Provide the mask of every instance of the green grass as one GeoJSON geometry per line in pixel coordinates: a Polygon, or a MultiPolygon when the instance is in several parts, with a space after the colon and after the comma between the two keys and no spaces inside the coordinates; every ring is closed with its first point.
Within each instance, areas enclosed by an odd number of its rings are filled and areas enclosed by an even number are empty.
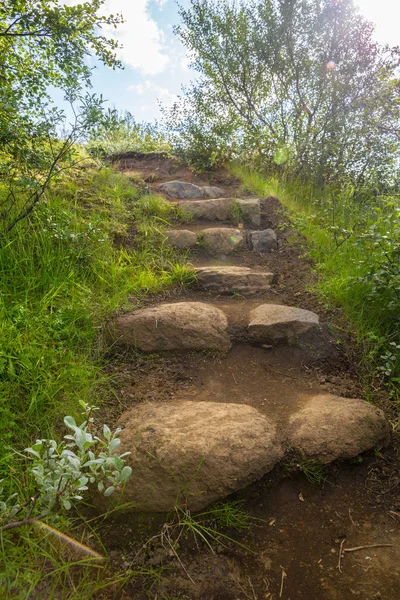
{"type": "Polygon", "coordinates": [[[310,483],[318,485],[322,485],[327,479],[327,475],[324,470],[324,467],[318,461],[312,460],[302,462],[298,465],[301,471],[305,476],[310,483]]]}
{"type": "MultiPolygon", "coordinates": [[[[57,436],[65,414],[77,415],[79,400],[99,405],[110,392],[110,384],[104,370],[104,356],[107,348],[101,334],[103,322],[116,310],[128,306],[128,298],[138,307],[146,295],[189,282],[194,277],[183,256],[166,244],[162,232],[171,220],[179,220],[180,216],[174,207],[160,197],[145,194],[124,176],[109,169],[83,169],[63,179],[50,192],[28,221],[24,222],[0,248],[0,433],[0,476],[9,492],[17,492],[23,500],[32,492],[32,483],[28,478],[24,460],[18,453],[38,437],[57,436]]],[[[14,590],[14,597],[28,598],[24,584],[33,586],[36,578],[32,576],[42,559],[40,541],[32,537],[27,527],[18,534],[0,534],[0,590],[14,590]]],[[[58,568],[49,567],[49,590],[65,567],[54,558],[58,568]]],[[[64,597],[73,598],[86,598],[81,582],[79,594],[64,597]]]]}
{"type": "Polygon", "coordinates": [[[232,171],[242,181],[243,191],[254,191],[260,198],[272,195],[278,197],[287,211],[287,217],[295,229],[303,235],[307,243],[303,250],[313,261],[318,278],[313,290],[326,306],[340,309],[343,319],[341,326],[353,335],[360,346],[363,355],[362,368],[366,385],[374,381],[374,385],[386,383],[397,407],[399,402],[400,362],[400,351],[396,346],[400,343],[399,325],[400,307],[399,266],[400,200],[397,195],[379,194],[372,190],[356,190],[349,186],[323,191],[303,182],[282,180],[248,170],[233,164],[232,171]]]}

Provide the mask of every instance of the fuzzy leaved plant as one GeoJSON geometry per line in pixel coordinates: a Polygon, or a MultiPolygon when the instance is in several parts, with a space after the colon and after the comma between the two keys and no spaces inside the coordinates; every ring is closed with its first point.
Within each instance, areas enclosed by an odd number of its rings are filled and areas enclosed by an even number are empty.
{"type": "Polygon", "coordinates": [[[27,503],[20,505],[16,494],[3,498],[4,491],[0,486],[0,528],[9,529],[41,518],[61,508],[69,511],[75,502],[82,500],[90,485],[97,485],[98,490],[106,496],[110,496],[115,491],[121,489],[132,474],[131,468],[125,464],[125,458],[129,453],[118,455],[116,451],[120,444],[118,428],[113,434],[107,425],[103,425],[103,437],[98,437],[90,432],[90,426],[93,421],[91,414],[95,409],[82,403],[86,420],[78,426],[73,417],[67,415],[63,420],[69,432],[60,443],[52,439],[40,439],[31,447],[24,450],[32,460],[31,472],[36,484],[36,495],[27,503]]]}

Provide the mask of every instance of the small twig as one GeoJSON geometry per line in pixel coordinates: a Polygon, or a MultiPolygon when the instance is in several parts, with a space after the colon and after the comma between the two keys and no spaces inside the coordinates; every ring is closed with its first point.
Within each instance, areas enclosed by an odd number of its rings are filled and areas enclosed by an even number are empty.
{"type": "Polygon", "coordinates": [[[373,545],[369,545],[361,546],[345,549],[344,548],[344,552],[353,552],[365,549],[375,548],[384,547],[392,547],[395,545],[393,544],[375,544],[373,545]]]}
{"type": "Polygon", "coordinates": [[[253,595],[253,599],[256,600],[257,600],[257,596],[253,585],[250,576],[248,579],[250,587],[252,591],[253,595]]]}
{"type": "Polygon", "coordinates": [[[0,527],[0,531],[4,531],[20,527],[34,523],[39,520],[44,516],[42,515],[35,517],[27,519],[27,518],[21,521],[17,522],[12,522],[0,527]]]}
{"type": "Polygon", "coordinates": [[[234,374],[232,372],[232,377],[236,385],[238,385],[238,383],[236,379],[234,374]]]}
{"type": "Polygon", "coordinates": [[[344,555],[343,546],[346,540],[344,537],[340,545],[338,560],[338,564],[337,567],[340,573],[342,573],[341,562],[344,555]]]}
{"type": "Polygon", "coordinates": [[[287,576],[286,572],[285,571],[281,565],[282,573],[281,585],[280,589],[279,598],[281,598],[283,594],[284,582],[284,581],[287,576]]]}
{"type": "Polygon", "coordinates": [[[395,511],[389,511],[389,515],[395,520],[397,519],[395,518],[400,518],[400,513],[395,511]]]}
{"type": "Polygon", "coordinates": [[[174,555],[177,559],[183,570],[187,576],[193,584],[195,583],[182,562],[171,540],[170,539],[169,535],[165,535],[166,539],[174,555]]]}
{"type": "Polygon", "coordinates": [[[351,521],[354,526],[357,526],[357,524],[353,519],[351,515],[351,511],[352,512],[350,508],[349,511],[349,517],[351,521]]]}

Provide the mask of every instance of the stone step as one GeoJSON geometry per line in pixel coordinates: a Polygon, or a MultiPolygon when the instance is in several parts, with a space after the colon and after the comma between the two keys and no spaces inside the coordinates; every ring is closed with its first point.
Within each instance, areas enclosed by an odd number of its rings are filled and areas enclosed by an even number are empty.
{"type": "MultiPolygon", "coordinates": [[[[382,410],[360,399],[351,399],[328,395],[304,398],[301,410],[295,408],[279,429],[274,418],[246,404],[231,403],[230,397],[221,396],[212,401],[195,401],[151,402],[138,405],[122,414],[119,421],[121,445],[119,451],[128,453],[126,460],[135,475],[127,483],[124,493],[124,500],[145,511],[164,512],[182,504],[194,511],[203,509],[211,503],[220,500],[258,480],[271,471],[276,465],[296,456],[297,460],[313,460],[323,464],[342,459],[349,459],[375,447],[380,449],[389,443],[389,427],[382,410]]],[[[268,401],[268,388],[264,393],[268,401]]],[[[295,391],[292,399],[295,404],[295,391]]]]}
{"type": "Polygon", "coordinates": [[[215,256],[228,255],[244,247],[246,239],[244,234],[239,229],[229,228],[224,228],[213,228],[205,229],[200,233],[198,237],[200,245],[204,248],[207,253],[215,256]]]}
{"type": "Polygon", "coordinates": [[[164,236],[165,235],[170,245],[183,249],[187,249],[192,247],[196,245],[198,241],[198,235],[190,230],[182,229],[180,230],[168,230],[164,232],[164,236]]]}
{"type": "MultiPolygon", "coordinates": [[[[225,353],[231,348],[231,342],[228,330],[228,321],[230,330],[253,343],[269,344],[292,343],[307,332],[318,327],[319,319],[315,313],[298,308],[272,304],[259,304],[250,298],[247,302],[221,303],[212,304],[200,302],[180,302],[160,305],[127,313],[116,318],[108,329],[112,342],[120,345],[131,346],[143,352],[184,351],[189,349],[196,350],[214,350],[225,353]]],[[[203,272],[198,273],[200,285],[209,285],[216,288],[220,284],[220,290],[231,291],[228,285],[242,278],[242,288],[249,293],[256,282],[255,277],[264,276],[263,286],[267,286],[273,277],[271,273],[233,274],[226,283],[227,272],[220,271],[208,272],[203,272]]]]}
{"type": "Polygon", "coordinates": [[[256,271],[246,267],[230,266],[210,266],[206,267],[200,267],[195,269],[198,284],[200,288],[220,294],[236,292],[245,295],[249,295],[264,292],[270,289],[270,285],[274,277],[273,273],[260,271],[256,271]]]}
{"type": "Polygon", "coordinates": [[[167,230],[164,235],[169,243],[174,246],[184,249],[192,248],[197,244],[202,247],[211,255],[218,256],[230,254],[236,250],[245,247],[256,252],[267,253],[277,249],[277,238],[275,232],[271,229],[247,232],[241,229],[225,227],[214,227],[200,230],[196,232],[186,229],[167,230]]]}
{"type": "Polygon", "coordinates": [[[182,199],[203,199],[218,198],[224,196],[224,190],[215,186],[198,186],[194,184],[182,181],[171,181],[160,185],[158,189],[169,198],[182,199]]]}
{"type": "Polygon", "coordinates": [[[290,307],[282,305],[264,304],[250,312],[250,322],[248,328],[249,338],[253,341],[263,343],[291,342],[298,337],[307,332],[318,327],[319,323],[319,316],[310,311],[294,307],[290,307]]]}
{"type": "Polygon", "coordinates": [[[227,198],[214,198],[203,200],[181,200],[173,203],[181,208],[193,219],[212,221],[225,221],[241,219],[245,223],[258,227],[261,223],[260,200],[256,198],[247,199],[227,198]]]}
{"type": "Polygon", "coordinates": [[[109,329],[109,333],[114,343],[120,345],[131,346],[143,352],[158,352],[174,350],[180,351],[189,350],[215,350],[221,352],[227,352],[230,348],[231,344],[227,329],[228,324],[226,314],[212,305],[199,302],[179,302],[181,303],[166,304],[139,310],[117,317],[109,329]]]}

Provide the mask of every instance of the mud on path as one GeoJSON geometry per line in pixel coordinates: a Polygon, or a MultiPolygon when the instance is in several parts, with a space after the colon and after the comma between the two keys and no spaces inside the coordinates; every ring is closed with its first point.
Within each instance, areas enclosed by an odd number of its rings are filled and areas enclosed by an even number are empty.
{"type": "MultiPolygon", "coordinates": [[[[211,552],[204,543],[194,543],[192,538],[182,539],[177,557],[157,541],[140,554],[143,544],[160,530],[166,515],[131,514],[115,516],[104,523],[100,535],[116,570],[134,568],[131,563],[139,551],[143,576],[121,591],[113,590],[110,597],[123,599],[256,600],[325,600],[397,600],[400,596],[400,464],[396,441],[393,447],[379,453],[373,452],[345,464],[332,464],[326,471],[327,481],[313,485],[291,460],[252,485],[232,496],[255,521],[251,529],[240,533],[230,529],[223,532],[242,544],[216,544],[211,552]]],[[[197,400],[251,405],[281,423],[293,407],[301,407],[305,398],[323,392],[352,398],[366,396],[358,372],[358,356],[349,339],[344,338],[339,315],[325,309],[308,290],[315,277],[312,266],[304,257],[303,241],[290,227],[278,200],[270,198],[262,203],[262,221],[260,229],[273,228],[278,234],[278,249],[268,255],[243,250],[219,259],[205,255],[201,248],[192,251],[191,260],[194,265],[230,264],[270,270],[276,275],[271,289],[258,296],[245,297],[211,294],[188,288],[148,299],[146,304],[155,305],[164,302],[200,301],[214,304],[228,314],[230,334],[234,341],[231,351],[224,357],[196,352],[145,357],[128,351],[111,355],[109,368],[120,402],[108,408],[107,420],[114,423],[125,409],[146,401],[165,403],[177,400],[197,400]],[[264,347],[249,343],[242,334],[247,312],[262,303],[276,303],[302,307],[317,312],[322,322],[319,336],[307,335],[299,346],[264,347]]],[[[234,197],[239,195],[239,185],[227,171],[199,178],[172,159],[127,157],[120,161],[120,169],[129,176],[145,179],[155,185],[175,178],[199,184],[222,185],[234,197]]],[[[383,393],[373,398],[380,407],[390,409],[383,393]]]]}

